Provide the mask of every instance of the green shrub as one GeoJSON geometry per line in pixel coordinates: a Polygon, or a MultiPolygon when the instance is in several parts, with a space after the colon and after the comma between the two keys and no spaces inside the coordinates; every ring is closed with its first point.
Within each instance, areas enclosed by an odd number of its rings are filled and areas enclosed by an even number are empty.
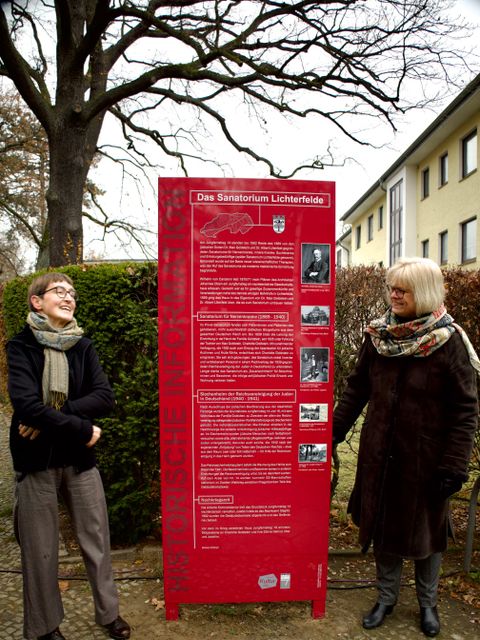
{"type": "MultiPolygon", "coordinates": [[[[94,343],[105,371],[115,392],[116,408],[108,418],[98,421],[104,431],[96,453],[103,478],[109,510],[112,539],[116,542],[133,543],[152,531],[158,522],[159,504],[159,472],[157,354],[157,284],[156,263],[123,263],[118,265],[70,266],[57,269],[71,277],[80,296],[75,317],[94,343]]],[[[28,309],[26,302],[28,285],[37,274],[13,280],[5,286],[3,300],[3,316],[7,338],[11,337],[23,327],[28,309]]]]}
{"type": "MultiPolygon", "coordinates": [[[[157,277],[155,264],[127,264],[118,265],[72,266],[59,269],[72,277],[80,298],[76,314],[79,323],[94,342],[105,370],[115,391],[117,405],[114,413],[102,421],[103,434],[97,453],[106,491],[111,523],[112,538],[118,542],[135,542],[155,528],[159,517],[159,478],[157,355],[157,277]]],[[[384,295],[384,269],[369,265],[337,270],[334,398],[336,402],[343,391],[348,374],[354,366],[365,328],[370,320],[382,314],[385,308],[384,295]]],[[[467,271],[458,268],[444,270],[448,293],[446,302],[449,312],[467,331],[476,349],[480,354],[480,331],[478,319],[480,304],[480,271],[467,271]]],[[[26,298],[28,286],[35,275],[19,278],[5,285],[0,309],[3,313],[4,328],[0,319],[0,348],[4,340],[3,331],[9,338],[23,327],[27,311],[26,298]]],[[[471,466],[474,474],[480,472],[480,431],[477,431],[471,466]]],[[[0,355],[0,395],[5,392],[5,362],[0,355]]]]}

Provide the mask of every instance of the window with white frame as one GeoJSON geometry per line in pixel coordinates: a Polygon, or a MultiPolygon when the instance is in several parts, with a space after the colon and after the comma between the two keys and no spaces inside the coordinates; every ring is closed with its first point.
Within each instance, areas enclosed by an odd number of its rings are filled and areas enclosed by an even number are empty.
{"type": "Polygon", "coordinates": [[[462,163],[461,172],[462,178],[465,178],[477,169],[477,131],[476,129],[472,132],[461,141],[461,153],[462,163]]]}
{"type": "Polygon", "coordinates": [[[356,249],[359,249],[361,245],[361,225],[358,225],[356,228],[355,233],[356,231],[356,245],[355,243],[356,249]]]}
{"type": "Polygon", "coordinates": [[[422,257],[427,258],[429,258],[429,239],[425,239],[427,240],[423,240],[421,244],[422,246],[422,257]]]}
{"type": "Polygon", "coordinates": [[[382,204],[378,209],[378,230],[384,229],[383,228],[383,218],[384,208],[382,204]]]}
{"type": "Polygon", "coordinates": [[[448,171],[449,167],[448,162],[448,154],[446,151],[439,159],[439,182],[440,186],[445,186],[448,182],[448,171]]]}
{"type": "Polygon", "coordinates": [[[373,227],[374,225],[373,214],[368,217],[367,222],[367,241],[372,241],[373,239],[373,227]]]}
{"type": "Polygon", "coordinates": [[[422,199],[424,199],[428,197],[430,192],[430,172],[428,167],[421,171],[421,195],[422,199]]]}
{"type": "Polygon", "coordinates": [[[445,230],[439,234],[439,250],[440,264],[446,264],[448,261],[448,231],[445,230]]]}
{"type": "Polygon", "coordinates": [[[476,260],[477,229],[477,222],[476,218],[473,218],[461,224],[461,259],[462,263],[476,260]]]}
{"type": "Polygon", "coordinates": [[[400,180],[391,188],[389,193],[390,199],[390,265],[393,265],[401,255],[402,241],[402,229],[403,207],[403,197],[402,193],[403,185],[403,180],[400,180]]]}

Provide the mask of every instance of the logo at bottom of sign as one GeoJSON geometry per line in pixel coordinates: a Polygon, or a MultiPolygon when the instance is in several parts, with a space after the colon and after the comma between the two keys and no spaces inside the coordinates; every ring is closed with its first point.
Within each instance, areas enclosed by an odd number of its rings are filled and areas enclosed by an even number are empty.
{"type": "MultiPolygon", "coordinates": [[[[260,576],[258,580],[258,584],[261,589],[268,589],[277,587],[278,581],[276,574],[265,574],[267,575],[260,576]]],[[[290,589],[291,583],[291,573],[280,573],[280,589],[290,589]]]]}

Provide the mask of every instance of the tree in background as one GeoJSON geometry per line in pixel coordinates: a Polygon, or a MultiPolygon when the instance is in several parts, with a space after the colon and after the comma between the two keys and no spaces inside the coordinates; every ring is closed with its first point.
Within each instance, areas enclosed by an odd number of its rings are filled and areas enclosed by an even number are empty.
{"type": "Polygon", "coordinates": [[[25,106],[19,95],[9,91],[0,95],[0,225],[2,232],[0,243],[0,258],[4,275],[11,277],[20,273],[25,266],[25,251],[28,246],[34,246],[37,252],[41,250],[47,215],[45,195],[48,182],[48,146],[45,134],[39,122],[25,106]]]}
{"type": "MultiPolygon", "coordinates": [[[[243,111],[249,122],[267,131],[275,113],[294,118],[318,119],[361,145],[372,142],[364,131],[365,119],[381,119],[394,127],[394,114],[429,102],[422,89],[426,79],[454,85],[457,78],[471,75],[459,48],[450,44],[458,28],[444,11],[450,0],[353,0],[240,2],[231,0],[163,2],[159,0],[25,0],[2,4],[0,11],[0,74],[10,79],[46,132],[49,148],[49,184],[47,189],[49,262],[54,266],[83,260],[82,204],[87,176],[98,147],[100,134],[107,112],[120,122],[130,156],[147,166],[150,161],[140,140],[152,140],[166,157],[175,158],[186,175],[191,162],[203,156],[200,135],[217,129],[234,149],[261,164],[274,177],[292,177],[301,167],[320,168],[334,161],[326,138],[319,141],[320,155],[283,171],[237,114],[243,111]],[[416,89],[413,103],[404,98],[405,88],[416,89]]],[[[279,160],[288,164],[289,152],[279,160]]]]}
{"type": "MultiPolygon", "coordinates": [[[[0,93],[0,279],[8,279],[23,272],[31,262],[35,262],[36,270],[48,266],[48,248],[47,235],[48,220],[46,195],[49,178],[49,149],[45,131],[17,93],[10,91],[0,93]]],[[[103,193],[94,182],[87,178],[82,206],[82,216],[101,228],[102,234],[121,232],[135,238],[137,232],[128,223],[111,217],[99,205],[98,199],[103,193]]],[[[92,166],[97,166],[99,159],[98,154],[92,162],[92,166]]]]}
{"type": "Polygon", "coordinates": [[[24,262],[21,255],[21,250],[19,246],[18,238],[9,230],[6,232],[0,228],[0,283],[3,281],[7,281],[15,277],[21,273],[24,267],[24,262]]]}

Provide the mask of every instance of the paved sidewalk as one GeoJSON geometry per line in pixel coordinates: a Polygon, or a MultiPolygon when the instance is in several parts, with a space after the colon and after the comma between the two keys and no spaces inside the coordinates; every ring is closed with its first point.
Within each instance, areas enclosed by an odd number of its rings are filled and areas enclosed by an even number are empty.
{"type": "MultiPolygon", "coordinates": [[[[339,589],[350,585],[346,580],[358,580],[359,572],[362,579],[373,579],[373,565],[371,556],[364,557],[333,555],[330,560],[326,617],[320,620],[311,619],[309,603],[297,603],[225,605],[185,605],[180,608],[180,621],[166,623],[160,603],[163,597],[161,580],[156,578],[161,572],[160,548],[155,545],[114,552],[114,565],[121,602],[121,614],[132,624],[132,640],[197,640],[235,638],[246,640],[276,640],[280,638],[291,640],[358,640],[368,638],[376,640],[411,640],[424,637],[418,627],[418,612],[414,590],[407,586],[402,589],[400,602],[381,628],[368,632],[362,629],[359,621],[375,600],[375,590],[371,588],[339,589]]],[[[13,533],[11,512],[12,496],[12,474],[8,444],[8,416],[0,414],[0,640],[22,640],[22,585],[19,552],[13,533]]],[[[67,640],[104,640],[107,636],[103,629],[95,625],[89,585],[78,574],[84,571],[82,563],[63,552],[60,569],[65,615],[61,629],[67,640]]],[[[477,640],[480,636],[480,611],[443,595],[439,605],[443,631],[439,637],[454,640],[477,640]]]]}

